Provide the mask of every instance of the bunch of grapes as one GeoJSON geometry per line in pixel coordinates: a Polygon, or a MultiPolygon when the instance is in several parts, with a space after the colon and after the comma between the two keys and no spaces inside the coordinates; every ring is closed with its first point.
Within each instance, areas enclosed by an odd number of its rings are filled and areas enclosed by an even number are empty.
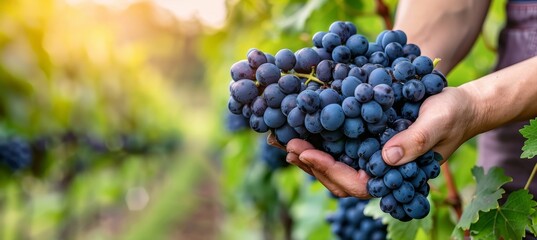
{"type": "Polygon", "coordinates": [[[439,173],[439,155],[430,151],[414,161],[398,167],[387,166],[382,158],[381,149],[390,138],[409,127],[417,118],[421,104],[428,97],[441,92],[447,85],[444,75],[435,69],[433,61],[426,56],[422,56],[419,46],[407,42],[406,34],[400,30],[380,32],[375,42],[370,42],[363,36],[357,33],[356,27],[350,22],[337,21],[331,24],[328,32],[316,32],[313,37],[313,47],[301,49],[295,52],[284,48],[273,56],[256,49],[249,50],[246,59],[231,65],[230,97],[228,103],[228,110],[248,120],[251,129],[257,132],[272,132],[280,143],[285,145],[293,138],[304,139],[355,169],[363,169],[371,177],[367,185],[370,195],[381,198],[381,209],[404,222],[414,218],[423,218],[429,213],[430,207],[426,197],[429,191],[428,179],[436,178],[439,173]]]}
{"type": "Polygon", "coordinates": [[[9,167],[12,171],[16,171],[26,167],[31,163],[32,159],[32,154],[30,146],[27,142],[21,139],[17,138],[7,138],[9,139],[4,139],[0,141],[0,161],[9,167]]]}
{"type": "Polygon", "coordinates": [[[370,217],[364,215],[364,210],[369,200],[362,200],[352,197],[344,198],[338,199],[338,206],[337,210],[326,218],[327,222],[330,223],[332,233],[337,236],[342,240],[352,239],[353,240],[358,240],[362,239],[366,240],[382,240],[386,239],[387,231],[386,226],[382,223],[380,219],[376,220],[370,217]]]}

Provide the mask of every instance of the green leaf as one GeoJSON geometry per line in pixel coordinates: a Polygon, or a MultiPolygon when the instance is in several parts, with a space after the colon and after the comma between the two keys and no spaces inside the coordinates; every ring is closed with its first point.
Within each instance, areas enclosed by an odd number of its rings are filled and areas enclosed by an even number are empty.
{"type": "Polygon", "coordinates": [[[310,17],[314,11],[321,8],[326,2],[326,0],[313,0],[311,1],[307,1],[307,3],[293,6],[292,8],[290,5],[285,14],[284,13],[285,18],[280,21],[279,25],[281,25],[283,29],[291,29],[300,30],[304,29],[306,22],[310,17]]]}
{"type": "Polygon", "coordinates": [[[432,213],[434,213],[434,208],[433,203],[429,201],[431,205],[431,213],[423,219],[415,219],[408,222],[402,222],[390,216],[390,214],[382,212],[379,206],[380,202],[380,198],[370,199],[370,201],[364,210],[365,216],[370,216],[376,219],[381,218],[383,223],[388,225],[388,233],[387,238],[390,239],[407,240],[411,240],[415,239],[417,234],[420,229],[428,233],[430,232],[433,226],[432,213]]]}
{"type": "Polygon", "coordinates": [[[522,148],[523,152],[521,156],[521,158],[532,158],[537,155],[537,118],[529,121],[530,124],[523,127],[520,131],[521,134],[527,139],[524,143],[524,145],[522,148]]]}
{"type": "Polygon", "coordinates": [[[484,212],[480,213],[480,218],[476,223],[471,226],[470,230],[471,234],[474,239],[522,239],[525,235],[526,227],[533,225],[530,217],[535,211],[534,207],[537,206],[537,202],[533,201],[533,196],[526,190],[519,190],[510,194],[506,202],[503,206],[499,207],[488,212],[484,212]]]}
{"type": "Polygon", "coordinates": [[[531,219],[532,223],[528,228],[528,230],[536,236],[537,236],[537,211],[536,211],[531,215],[531,219]]]}
{"type": "Polygon", "coordinates": [[[474,167],[471,172],[477,181],[476,192],[473,196],[471,201],[464,211],[453,233],[454,236],[456,232],[461,229],[465,230],[469,229],[471,224],[475,222],[479,219],[479,211],[485,212],[498,207],[498,202],[497,202],[505,191],[500,187],[508,182],[512,181],[512,179],[504,174],[503,169],[496,167],[490,169],[487,174],[484,174],[484,169],[481,167],[474,167]]]}

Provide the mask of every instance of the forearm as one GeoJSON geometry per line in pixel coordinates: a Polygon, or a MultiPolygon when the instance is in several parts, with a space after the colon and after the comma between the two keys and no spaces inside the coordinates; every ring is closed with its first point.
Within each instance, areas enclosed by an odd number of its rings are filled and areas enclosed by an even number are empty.
{"type": "Polygon", "coordinates": [[[476,119],[475,126],[472,126],[471,134],[475,135],[500,126],[507,123],[531,119],[537,117],[537,56],[527,60],[460,86],[470,97],[476,119]]]}
{"type": "Polygon", "coordinates": [[[401,0],[398,5],[394,29],[400,29],[406,32],[408,38],[408,42],[416,44],[421,48],[422,54],[431,58],[441,58],[443,63],[438,66],[440,71],[446,74],[460,61],[465,57],[473,45],[476,39],[479,34],[490,4],[490,0],[455,0],[451,1],[439,0],[401,0]]]}

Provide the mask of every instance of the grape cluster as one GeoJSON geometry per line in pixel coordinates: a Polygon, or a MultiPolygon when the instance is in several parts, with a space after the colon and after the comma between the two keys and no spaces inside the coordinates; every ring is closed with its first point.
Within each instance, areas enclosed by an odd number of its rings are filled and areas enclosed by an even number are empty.
{"type": "Polygon", "coordinates": [[[31,163],[32,159],[31,149],[29,143],[21,139],[17,138],[11,138],[9,139],[5,139],[0,142],[0,162],[6,164],[10,169],[14,171],[19,170],[26,167],[31,163]]]}
{"type": "Polygon", "coordinates": [[[362,200],[352,197],[338,199],[338,206],[337,210],[325,219],[330,223],[332,233],[337,236],[342,240],[362,240],[360,239],[369,240],[382,240],[386,239],[387,231],[386,225],[382,224],[380,219],[376,220],[368,216],[365,216],[363,212],[369,200],[362,200]]]}
{"type": "Polygon", "coordinates": [[[284,48],[273,56],[256,49],[249,49],[246,59],[231,65],[230,97],[228,103],[229,112],[247,118],[251,129],[259,133],[271,131],[279,142],[284,145],[294,138],[304,139],[328,153],[338,160],[356,169],[363,169],[371,177],[367,185],[370,195],[381,198],[381,209],[402,221],[425,217],[430,209],[427,197],[429,190],[428,179],[435,178],[439,173],[438,155],[430,151],[414,161],[398,167],[387,166],[381,157],[381,149],[390,138],[409,127],[417,118],[421,104],[428,97],[441,92],[448,84],[443,74],[434,69],[434,62],[426,56],[422,56],[419,46],[407,42],[406,34],[399,30],[386,30],[380,33],[374,42],[369,42],[367,38],[357,33],[356,27],[350,22],[337,21],[331,24],[328,32],[318,32],[313,35],[313,47],[301,49],[295,52],[284,48]]]}

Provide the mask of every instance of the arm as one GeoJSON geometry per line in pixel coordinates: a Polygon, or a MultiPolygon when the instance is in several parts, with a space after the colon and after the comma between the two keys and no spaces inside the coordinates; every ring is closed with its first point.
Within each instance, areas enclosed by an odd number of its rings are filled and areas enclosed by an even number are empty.
{"type": "Polygon", "coordinates": [[[417,44],[422,49],[422,54],[431,58],[441,58],[442,62],[439,66],[439,70],[446,74],[460,61],[465,57],[475,42],[479,34],[490,4],[490,0],[456,0],[452,1],[432,0],[401,0],[398,5],[396,16],[394,29],[401,29],[407,34],[409,43],[417,44]]]}

